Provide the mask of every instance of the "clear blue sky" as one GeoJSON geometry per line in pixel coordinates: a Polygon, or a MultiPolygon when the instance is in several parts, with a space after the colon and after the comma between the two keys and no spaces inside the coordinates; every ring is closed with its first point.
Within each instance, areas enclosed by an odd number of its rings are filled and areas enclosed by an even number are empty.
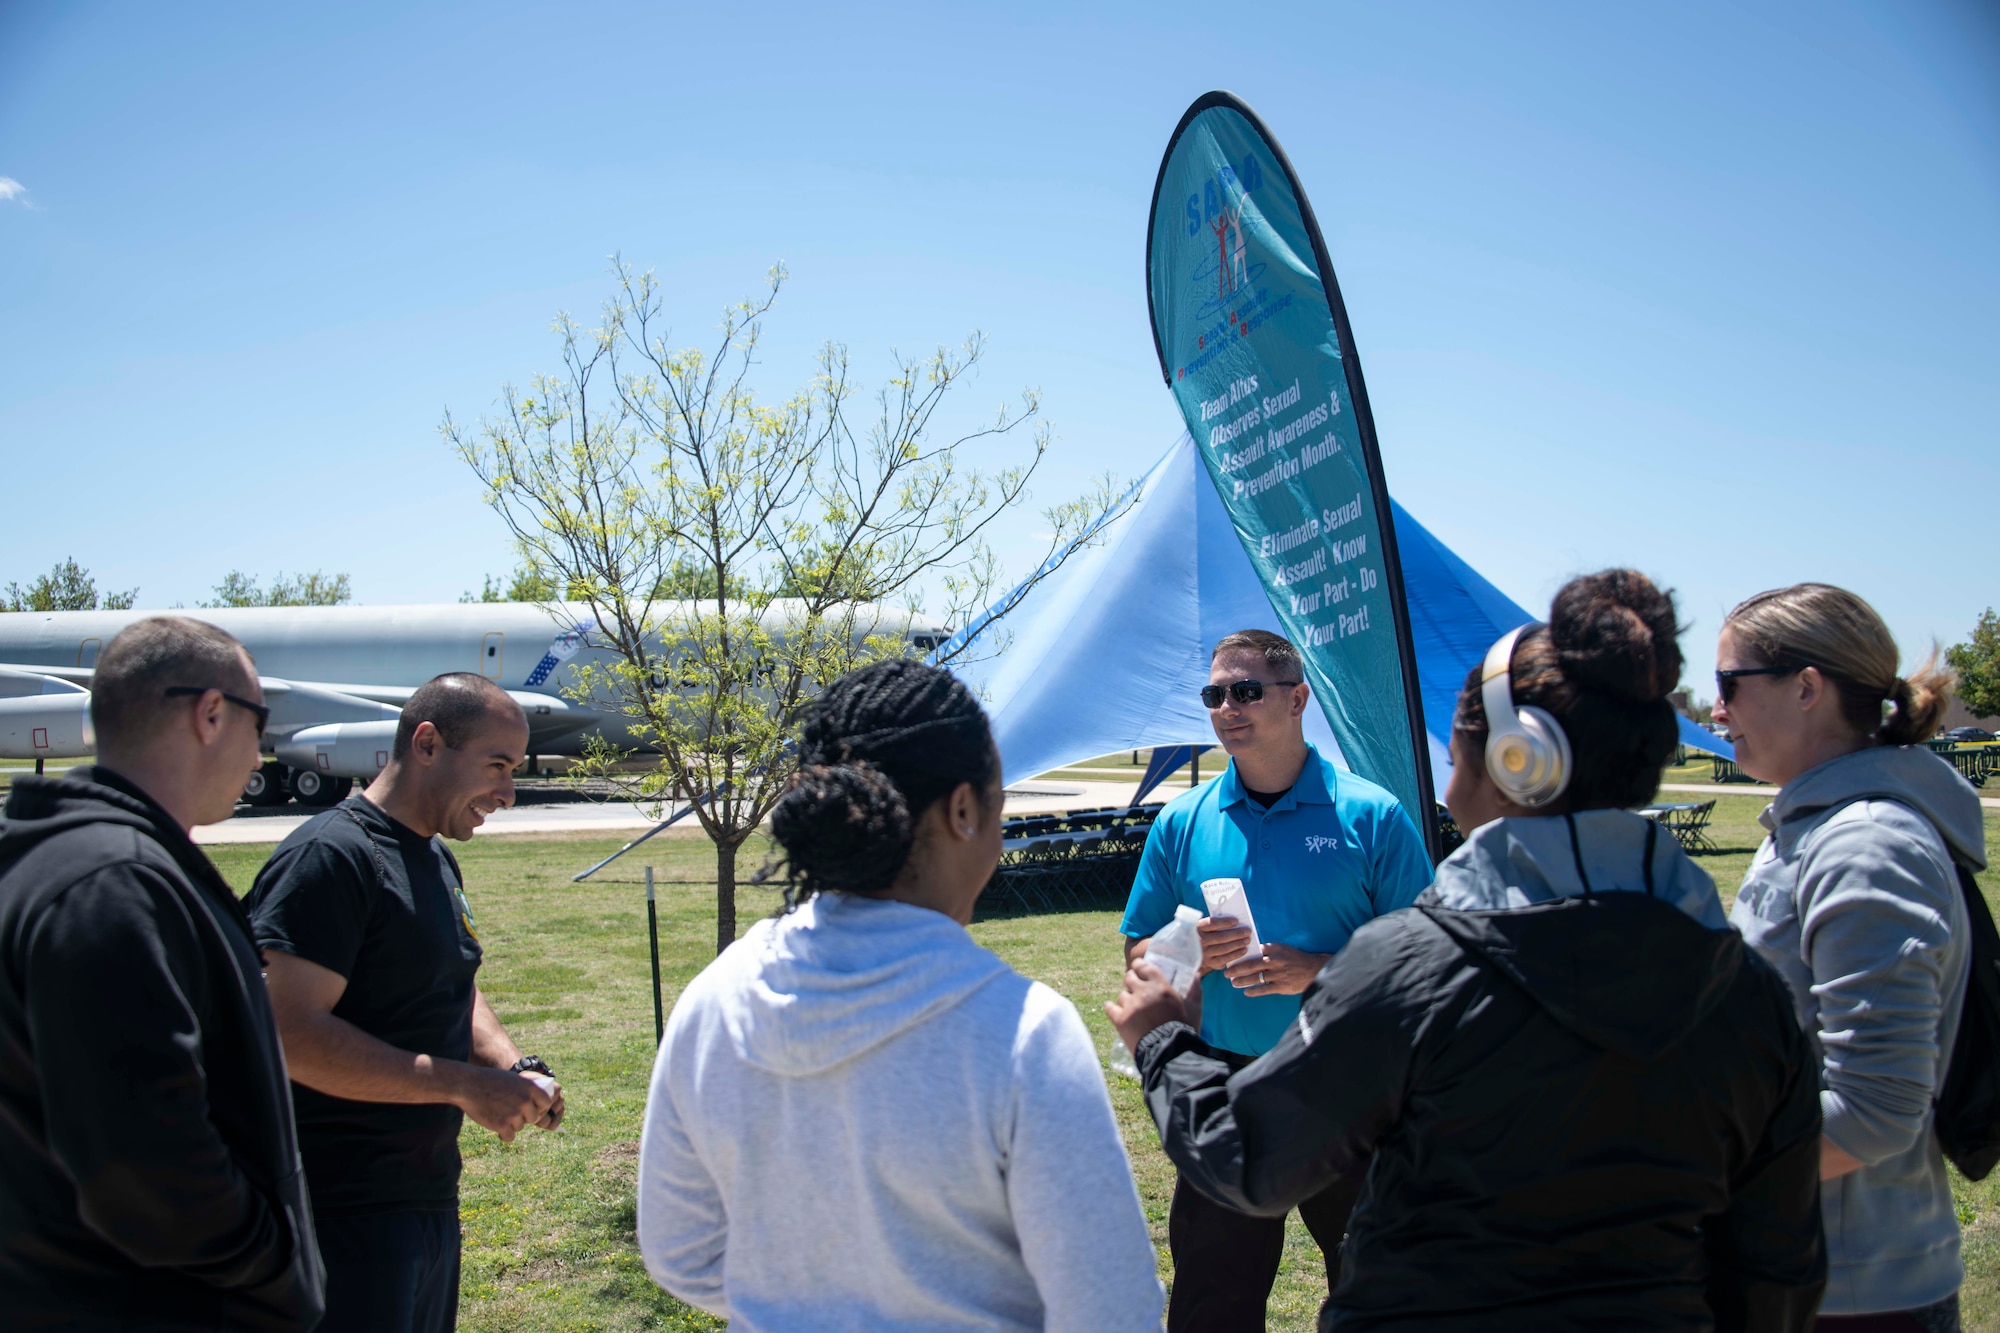
{"type": "Polygon", "coordinates": [[[475,419],[503,384],[554,366],[551,315],[596,310],[611,251],[659,271],[690,339],[782,258],[795,278],[770,326],[764,387],[797,386],[819,341],[838,337],[878,380],[891,347],[917,352],[982,328],[993,352],[964,405],[980,412],[1038,385],[1060,443],[1038,495],[1055,500],[1104,467],[1137,476],[1181,429],[1148,335],[1142,265],[1147,203],[1164,142],[1189,100],[1214,86],[1245,96],[1284,142],[1323,221],[1367,374],[1392,491],[1473,565],[1532,608],[1571,573],[1616,562],[1641,567],[1681,592],[1693,680],[1707,673],[1720,614],[1750,591],[1810,577],[1843,583],[1875,601],[1909,649],[1963,636],[1997,590],[2000,519],[2000,9],[1974,0],[1863,4],[1115,6],[953,6],[97,5],[0,0],[0,178],[0,316],[0,580],[29,577],[70,554],[150,607],[198,600],[225,572],[348,571],[361,602],[448,600],[511,563],[504,532],[434,430],[444,410],[475,419]]]}

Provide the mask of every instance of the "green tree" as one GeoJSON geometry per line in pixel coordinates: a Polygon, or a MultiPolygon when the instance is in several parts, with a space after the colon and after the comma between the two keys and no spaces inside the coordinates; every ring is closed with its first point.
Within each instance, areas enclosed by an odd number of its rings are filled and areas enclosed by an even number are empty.
{"type": "MultiPolygon", "coordinates": [[[[717,850],[718,949],[734,940],[738,849],[775,805],[795,767],[788,748],[804,705],[822,684],[875,659],[916,651],[910,628],[931,593],[943,625],[964,625],[1003,585],[987,536],[995,519],[1027,502],[1027,485],[1050,444],[1036,394],[969,429],[946,429],[939,412],[984,354],[981,337],[921,359],[897,357],[885,384],[863,400],[844,347],[826,344],[809,384],[781,403],[762,400],[748,384],[763,324],[786,278],[777,266],[761,296],[729,308],[709,350],[671,345],[656,280],[614,260],[615,292],[594,329],[557,317],[563,368],[520,391],[505,386],[496,415],[464,428],[447,413],[440,432],[481,480],[524,559],[587,605],[595,623],[571,693],[579,703],[622,718],[654,760],[642,774],[629,772],[631,753],[600,742],[581,765],[647,803],[695,799],[697,819],[717,850]],[[985,470],[970,455],[1013,446],[1012,464],[985,470]]],[[[1047,577],[1123,504],[1107,477],[1093,493],[1043,510],[1047,542],[1032,579],[1047,577]]]]}
{"type": "Polygon", "coordinates": [[[92,574],[70,557],[56,564],[48,574],[37,577],[25,589],[11,581],[0,595],[0,611],[129,610],[136,601],[137,588],[121,592],[100,594],[92,574]]]}
{"type": "MultiPolygon", "coordinates": [[[[694,562],[683,561],[666,571],[652,588],[652,598],[662,601],[680,601],[715,600],[718,585],[715,568],[694,562]]],[[[740,601],[754,594],[755,590],[739,578],[734,581],[729,593],[732,599],[740,601]]],[[[779,596],[791,595],[780,591],[779,596]]]]}
{"type": "Polygon", "coordinates": [[[1945,653],[1946,661],[1958,677],[1957,696],[1976,717],[2000,716],[2000,616],[1990,606],[1980,617],[1968,641],[1948,648],[1945,653]]]}
{"type": "Polygon", "coordinates": [[[524,563],[516,569],[504,585],[498,577],[491,575],[485,576],[483,588],[479,593],[465,592],[459,599],[460,603],[509,603],[513,602],[542,603],[554,600],[555,584],[549,577],[524,563]]]}
{"type": "Polygon", "coordinates": [[[530,566],[524,565],[516,569],[509,582],[506,600],[512,602],[524,602],[541,603],[554,600],[556,591],[553,579],[530,566]]]}
{"type": "Polygon", "coordinates": [[[214,589],[214,600],[196,604],[208,608],[312,606],[344,605],[352,601],[350,578],[344,573],[335,575],[313,572],[289,578],[281,572],[267,589],[260,588],[256,577],[232,569],[214,589]]]}
{"type": "Polygon", "coordinates": [[[477,593],[470,591],[464,592],[458,600],[462,604],[502,603],[510,600],[505,596],[505,592],[495,575],[485,575],[482,590],[477,593]]]}

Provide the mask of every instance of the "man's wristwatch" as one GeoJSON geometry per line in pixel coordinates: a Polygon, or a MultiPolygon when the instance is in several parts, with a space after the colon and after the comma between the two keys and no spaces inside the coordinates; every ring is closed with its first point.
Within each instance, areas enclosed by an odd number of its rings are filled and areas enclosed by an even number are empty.
{"type": "Polygon", "coordinates": [[[553,1078],[553,1071],[546,1062],[538,1056],[532,1055],[525,1055],[511,1066],[510,1072],[517,1074],[528,1072],[538,1073],[553,1078]]]}

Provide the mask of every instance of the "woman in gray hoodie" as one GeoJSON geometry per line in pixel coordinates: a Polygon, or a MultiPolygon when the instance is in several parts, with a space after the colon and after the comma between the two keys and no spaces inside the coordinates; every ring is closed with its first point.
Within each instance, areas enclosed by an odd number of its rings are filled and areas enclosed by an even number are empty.
{"type": "Polygon", "coordinates": [[[1896,645],[1877,613],[1857,595],[1823,584],[1803,584],[1754,596],[1731,611],[1719,635],[1715,720],[1727,726],[1741,770],[1783,789],[1759,818],[1767,831],[1731,915],[1747,943],[1776,967],[1792,987],[1798,1018],[1822,1058],[1822,1196],[1831,1273],[1818,1328],[1949,1333],[1959,1330],[1960,1236],[1945,1163],[1933,1125],[1933,1100],[1944,1081],[1967,986],[1968,925],[1953,862],[1980,869],[1985,862],[1982,810],[1969,784],[1921,744],[1937,727],[1950,678],[1929,665],[1901,678],[1896,645]]]}

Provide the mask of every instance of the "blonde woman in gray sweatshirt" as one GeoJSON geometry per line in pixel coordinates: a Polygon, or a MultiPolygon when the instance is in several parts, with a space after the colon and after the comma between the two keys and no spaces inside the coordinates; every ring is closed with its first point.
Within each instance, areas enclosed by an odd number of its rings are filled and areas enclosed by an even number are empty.
{"type": "Polygon", "coordinates": [[[1822,1202],[1831,1271],[1818,1329],[1958,1333],[1961,1268],[1959,1227],[1932,1112],[1956,1036],[1968,975],[1968,925],[1953,862],[1975,869],[1985,866],[1983,815],[1975,793],[1953,768],[1919,744],[1933,733],[1944,708],[1950,678],[1927,665],[1907,678],[1898,675],[1898,649],[1876,611],[1854,594],[1824,584],[1802,584],[1753,596],[1730,613],[1719,636],[1715,719],[1726,726],[1742,771],[1783,789],[1760,818],[1767,832],[1735,903],[1731,919],[1749,943],[1787,978],[1804,1032],[1815,1040],[1822,1060],[1822,1202]]]}

